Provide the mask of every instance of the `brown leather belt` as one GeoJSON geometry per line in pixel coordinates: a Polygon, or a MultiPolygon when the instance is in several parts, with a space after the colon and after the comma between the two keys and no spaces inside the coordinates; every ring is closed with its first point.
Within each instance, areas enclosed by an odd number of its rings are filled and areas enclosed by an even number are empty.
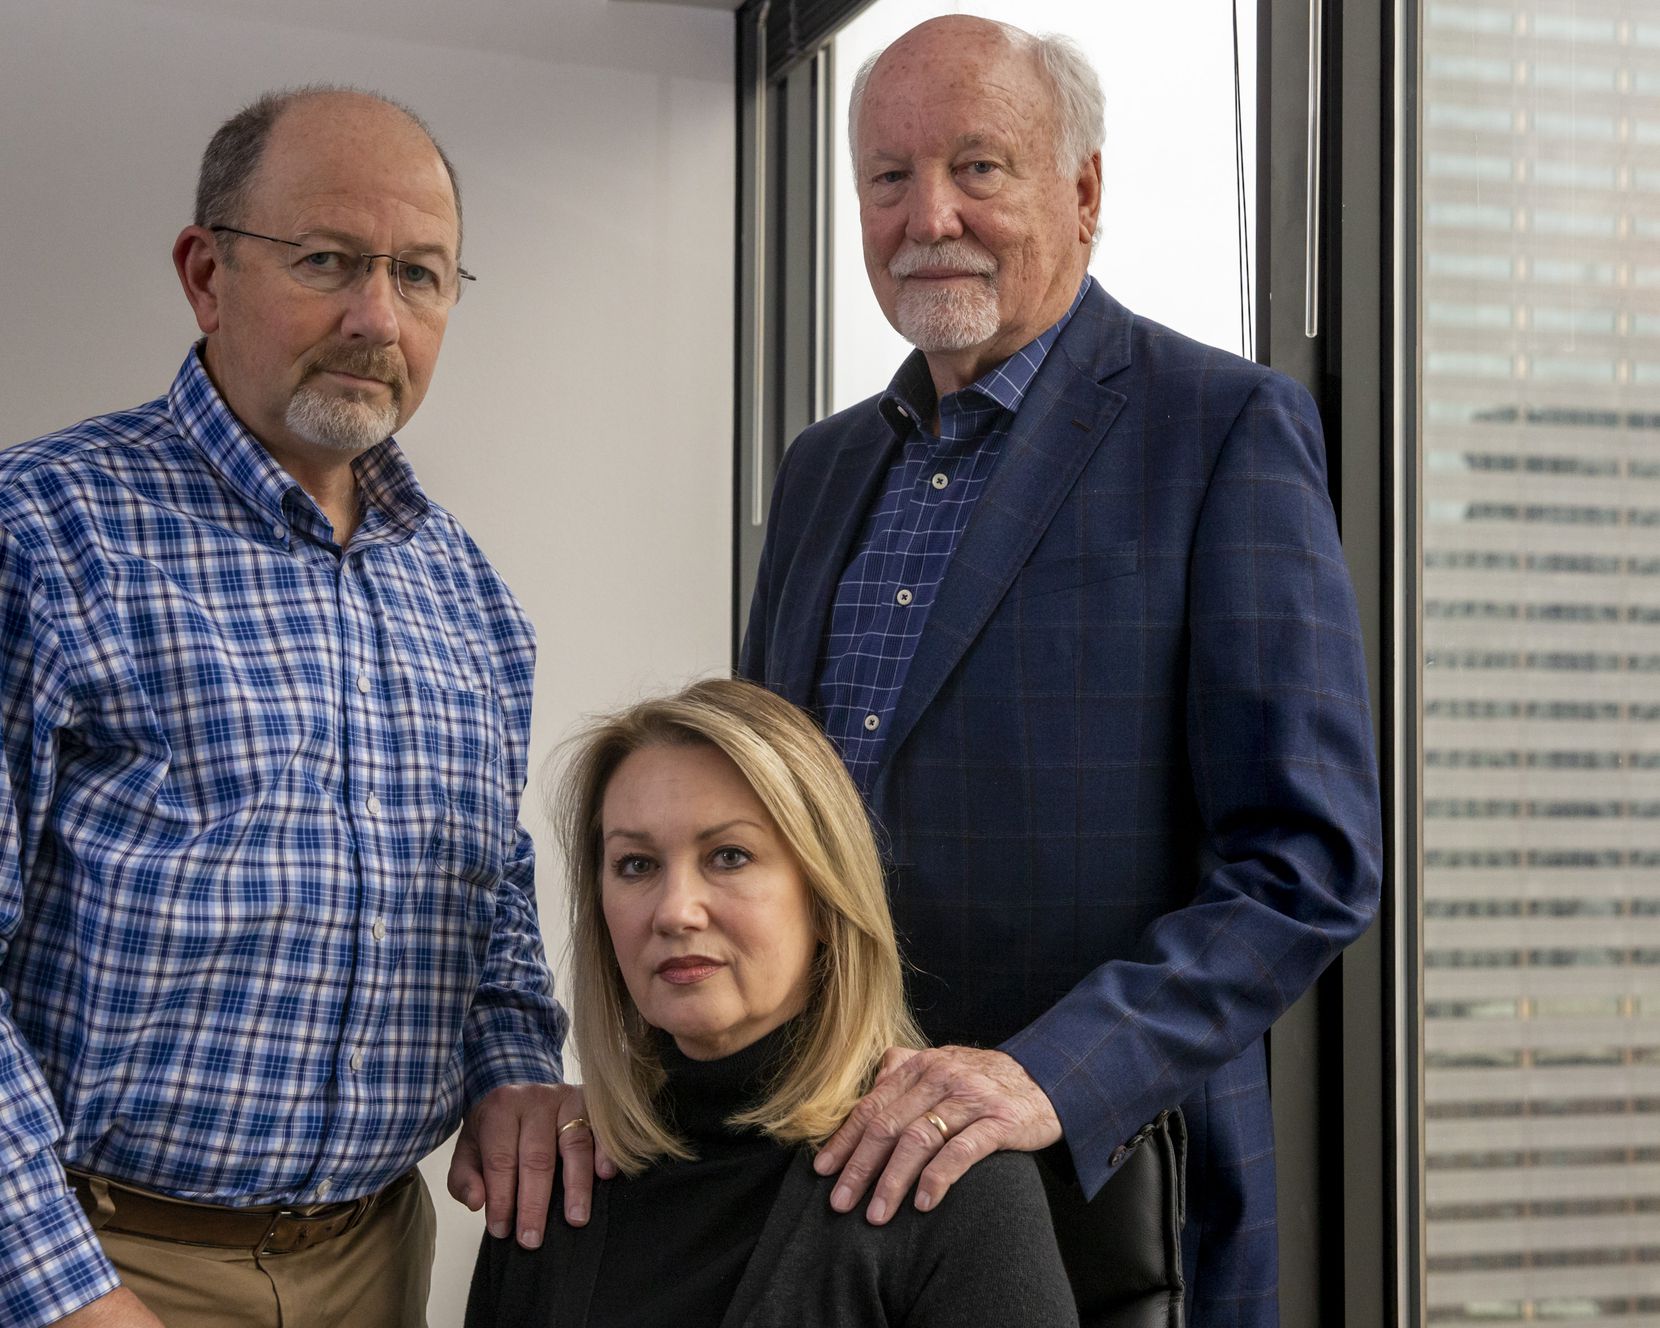
{"type": "Polygon", "coordinates": [[[356,1227],[374,1210],[412,1184],[418,1175],[413,1169],[374,1194],[344,1202],[299,1207],[269,1206],[239,1208],[197,1203],[145,1191],[115,1180],[71,1170],[68,1179],[95,1229],[203,1246],[245,1249],[256,1255],[276,1255],[298,1252],[334,1238],[356,1227]]]}

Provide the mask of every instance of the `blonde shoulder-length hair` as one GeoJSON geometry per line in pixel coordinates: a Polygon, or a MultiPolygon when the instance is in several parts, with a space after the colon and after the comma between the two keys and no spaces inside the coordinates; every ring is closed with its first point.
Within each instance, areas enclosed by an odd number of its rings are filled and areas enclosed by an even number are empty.
{"type": "Polygon", "coordinates": [[[757,794],[795,856],[810,891],[820,945],[809,1000],[788,1054],[765,1099],[730,1123],[754,1127],[785,1143],[817,1143],[831,1135],[872,1081],[886,1048],[924,1046],[904,996],[901,966],[876,845],[861,799],[833,748],[805,713],[760,687],[736,680],[710,679],[595,721],[574,737],[555,806],[568,875],[574,996],[573,1031],[585,1083],[587,1110],[592,1126],[624,1173],[636,1174],[657,1157],[691,1157],[689,1147],[668,1127],[655,1101],[665,1078],[652,1033],[627,992],[604,918],[601,814],[606,787],[627,755],[650,746],[711,745],[731,759],[757,794]]]}

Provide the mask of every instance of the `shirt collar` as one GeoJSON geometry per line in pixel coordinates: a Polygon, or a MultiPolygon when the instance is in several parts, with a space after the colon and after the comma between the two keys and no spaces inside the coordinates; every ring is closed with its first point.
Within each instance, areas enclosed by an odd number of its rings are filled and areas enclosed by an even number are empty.
{"type": "MultiPolygon", "coordinates": [[[[286,545],[297,511],[311,514],[320,524],[326,520],[308,494],[231,411],[206,371],[198,345],[191,348],[167,395],[174,423],[231,490],[266,525],[275,541],[286,545]]],[[[395,537],[406,537],[422,524],[431,506],[395,440],[390,437],[355,458],[352,465],[364,506],[363,534],[368,535],[384,524],[395,537]]]]}
{"type": "MultiPolygon", "coordinates": [[[[1047,355],[1083,301],[1093,281],[1087,272],[1072,302],[1060,319],[1036,338],[971,383],[938,403],[942,415],[971,394],[1011,413],[1017,412],[1047,355]]],[[[923,352],[915,350],[905,359],[878,403],[880,412],[897,436],[903,437],[911,427],[923,428],[934,412],[935,400],[933,383],[923,352]]],[[[964,405],[982,404],[963,401],[964,405]]]]}

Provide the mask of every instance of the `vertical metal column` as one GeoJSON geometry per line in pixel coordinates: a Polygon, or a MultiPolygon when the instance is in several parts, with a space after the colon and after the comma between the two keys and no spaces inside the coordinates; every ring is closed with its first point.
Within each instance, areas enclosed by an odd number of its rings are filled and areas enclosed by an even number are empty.
{"type": "Polygon", "coordinates": [[[739,221],[736,306],[733,609],[732,653],[737,658],[764,539],[772,484],[787,443],[823,413],[827,399],[827,289],[830,48],[799,59],[781,78],[768,78],[768,20],[773,0],[758,0],[738,12],[739,173],[737,205],[739,221]]]}
{"type": "Polygon", "coordinates": [[[1392,61],[1395,0],[1260,0],[1258,271],[1266,297],[1259,301],[1258,357],[1303,383],[1317,399],[1325,427],[1331,488],[1360,609],[1382,769],[1386,834],[1384,897],[1378,922],[1276,1025],[1270,1036],[1270,1071],[1279,1158],[1282,1322],[1286,1328],[1378,1328],[1397,1323],[1394,1267],[1396,1202],[1394,1008],[1397,859],[1386,830],[1399,816],[1393,735],[1398,718],[1392,525],[1397,480],[1392,449],[1394,288],[1389,210],[1394,194],[1392,61]]]}

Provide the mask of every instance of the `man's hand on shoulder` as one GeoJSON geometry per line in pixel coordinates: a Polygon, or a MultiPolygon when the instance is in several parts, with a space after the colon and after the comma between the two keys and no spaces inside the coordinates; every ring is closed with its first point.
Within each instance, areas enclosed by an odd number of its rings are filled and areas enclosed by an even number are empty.
{"type": "Polygon", "coordinates": [[[56,1322],[55,1328],[164,1328],[161,1321],[140,1300],[132,1291],[123,1286],[86,1305],[56,1322]]]}
{"type": "Polygon", "coordinates": [[[556,1168],[564,1165],[564,1214],[566,1222],[577,1227],[588,1222],[594,1176],[611,1179],[617,1168],[600,1147],[586,1119],[584,1094],[580,1085],[505,1085],[490,1092],[467,1114],[457,1139],[447,1179],[450,1194],[473,1211],[485,1210],[487,1228],[498,1238],[516,1230],[519,1244],[532,1249],[541,1244],[556,1168]]]}
{"type": "Polygon", "coordinates": [[[830,1202],[837,1211],[851,1211],[879,1175],[866,1218],[881,1225],[895,1213],[914,1184],[918,1209],[930,1210],[972,1165],[997,1151],[1037,1151],[1062,1139],[1061,1125],[1049,1098],[1018,1062],[1001,1051],[949,1046],[925,1051],[890,1048],[876,1083],[818,1154],[814,1167],[822,1176],[841,1171],[830,1202]]]}

